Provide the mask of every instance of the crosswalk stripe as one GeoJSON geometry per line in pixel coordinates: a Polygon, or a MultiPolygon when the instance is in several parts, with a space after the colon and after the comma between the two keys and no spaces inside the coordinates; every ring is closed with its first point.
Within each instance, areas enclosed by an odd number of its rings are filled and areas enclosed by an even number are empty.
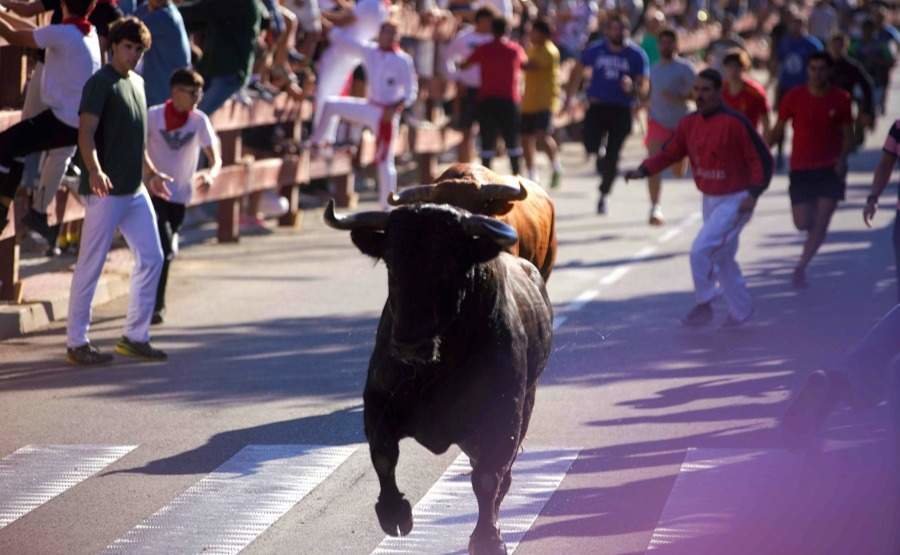
{"type": "MultiPolygon", "coordinates": [[[[468,539],[477,521],[477,504],[470,482],[471,469],[468,457],[462,453],[413,509],[414,525],[411,533],[404,537],[385,537],[372,554],[423,554],[466,553],[468,539]]],[[[511,488],[501,506],[500,527],[509,552],[513,553],[578,456],[579,449],[544,448],[527,450],[519,455],[514,465],[511,488]]]]}
{"type": "Polygon", "coordinates": [[[359,446],[263,445],[248,445],[214,471],[106,548],[105,553],[169,553],[177,546],[178,553],[202,553],[229,554],[238,553],[274,523],[348,459],[359,446]]]}
{"type": "Polygon", "coordinates": [[[84,445],[28,445],[0,460],[0,529],[93,475],[131,451],[138,446],[84,445]]]}

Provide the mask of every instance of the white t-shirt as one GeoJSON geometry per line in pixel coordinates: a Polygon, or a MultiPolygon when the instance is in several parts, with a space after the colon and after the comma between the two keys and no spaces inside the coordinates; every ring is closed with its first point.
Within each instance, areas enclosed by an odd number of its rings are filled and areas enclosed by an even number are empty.
{"type": "MultiPolygon", "coordinates": [[[[388,6],[384,0],[358,0],[353,9],[356,20],[351,24],[341,27],[335,27],[335,29],[340,29],[354,39],[360,41],[364,42],[375,39],[379,32],[382,23],[388,20],[389,13],[388,6]]],[[[320,0],[320,6],[323,11],[330,11],[328,0],[320,0]]]]}
{"type": "Polygon", "coordinates": [[[100,47],[97,34],[94,26],[86,36],[73,24],[57,24],[34,29],[33,34],[35,44],[45,50],[44,69],[41,86],[41,99],[52,111],[55,117],[67,125],[78,128],[79,123],[79,107],[85,82],[101,67],[100,47]]]}
{"type": "Polygon", "coordinates": [[[514,14],[514,10],[512,0],[478,0],[473,3],[473,10],[476,10],[484,6],[493,8],[508,21],[512,21],[514,14]]]}
{"type": "Polygon", "coordinates": [[[445,51],[445,59],[447,63],[446,75],[468,87],[479,88],[481,79],[480,68],[477,64],[462,70],[457,69],[456,64],[465,61],[477,47],[493,40],[493,35],[489,33],[479,33],[471,26],[461,31],[449,44],[445,51]]]}
{"type": "Polygon", "coordinates": [[[201,147],[208,147],[219,141],[206,114],[195,109],[191,112],[185,125],[171,131],[166,131],[164,108],[165,104],[152,107],[148,110],[148,132],[147,149],[150,159],[157,169],[173,178],[173,182],[168,185],[171,191],[170,203],[186,204],[191,200],[193,178],[197,167],[201,147]]]}

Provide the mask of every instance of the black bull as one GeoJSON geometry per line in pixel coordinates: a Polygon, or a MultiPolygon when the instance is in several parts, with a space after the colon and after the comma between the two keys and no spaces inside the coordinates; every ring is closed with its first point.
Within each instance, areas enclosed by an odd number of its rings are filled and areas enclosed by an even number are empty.
{"type": "Polygon", "coordinates": [[[541,275],[531,263],[502,251],[517,240],[515,230],[502,222],[444,205],[407,205],[391,212],[372,212],[336,217],[332,202],[326,210],[326,222],[333,227],[350,231],[353,242],[363,253],[385,261],[389,277],[389,291],[379,324],[364,391],[364,421],[371,458],[381,486],[375,509],[381,527],[389,535],[407,535],[413,527],[411,507],[398,488],[395,476],[401,438],[412,437],[437,455],[456,443],[470,458],[473,470],[471,481],[479,506],[479,519],[469,541],[469,553],[498,554],[507,552],[497,525],[499,507],[511,484],[511,468],[529,425],[538,379],[549,357],[552,338],[552,310],[541,275]]]}

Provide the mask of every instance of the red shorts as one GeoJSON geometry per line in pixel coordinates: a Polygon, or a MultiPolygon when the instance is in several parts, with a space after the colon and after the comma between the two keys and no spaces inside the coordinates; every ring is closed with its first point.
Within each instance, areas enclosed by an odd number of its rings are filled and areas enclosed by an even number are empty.
{"type": "Polygon", "coordinates": [[[649,146],[650,143],[662,144],[669,140],[674,134],[675,130],[671,130],[665,127],[653,119],[648,117],[648,127],[644,142],[645,146],[649,146]]]}

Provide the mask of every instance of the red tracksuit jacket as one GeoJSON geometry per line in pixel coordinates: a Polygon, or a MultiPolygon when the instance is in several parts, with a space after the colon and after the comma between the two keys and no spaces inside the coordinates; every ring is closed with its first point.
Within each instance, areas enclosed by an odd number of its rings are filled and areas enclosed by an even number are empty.
{"type": "Polygon", "coordinates": [[[643,162],[642,167],[648,175],[657,174],[687,155],[689,159],[697,188],[705,194],[719,196],[747,190],[757,198],[767,188],[772,177],[772,157],[766,145],[745,117],[730,108],[724,106],[710,114],[704,115],[697,111],[681,119],[673,135],[665,144],[659,153],[643,162]]]}

